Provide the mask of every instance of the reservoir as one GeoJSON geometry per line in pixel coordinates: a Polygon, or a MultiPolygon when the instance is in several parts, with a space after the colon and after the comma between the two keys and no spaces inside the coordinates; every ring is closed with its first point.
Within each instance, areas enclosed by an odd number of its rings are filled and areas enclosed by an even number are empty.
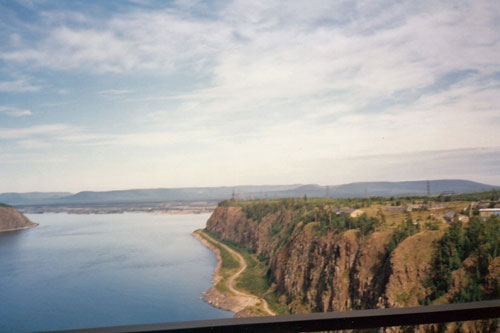
{"type": "Polygon", "coordinates": [[[207,319],[232,317],[234,313],[214,308],[202,300],[202,293],[210,288],[217,261],[216,256],[191,235],[192,231],[204,227],[210,214],[176,215],[158,215],[142,213],[126,213],[103,215],[36,214],[26,216],[40,226],[25,230],[0,234],[0,331],[9,332],[50,330],[207,319]]]}

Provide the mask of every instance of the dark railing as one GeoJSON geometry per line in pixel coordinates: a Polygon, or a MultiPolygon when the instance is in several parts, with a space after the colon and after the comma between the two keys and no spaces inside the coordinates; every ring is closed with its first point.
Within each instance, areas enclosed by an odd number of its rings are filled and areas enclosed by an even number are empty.
{"type": "Polygon", "coordinates": [[[205,320],[197,321],[109,327],[74,330],[68,332],[86,332],[90,333],[111,332],[308,332],[353,329],[361,329],[398,326],[410,326],[414,325],[487,319],[500,318],[500,300],[485,301],[457,304],[436,305],[416,307],[366,310],[289,315],[263,317],[205,320]]]}

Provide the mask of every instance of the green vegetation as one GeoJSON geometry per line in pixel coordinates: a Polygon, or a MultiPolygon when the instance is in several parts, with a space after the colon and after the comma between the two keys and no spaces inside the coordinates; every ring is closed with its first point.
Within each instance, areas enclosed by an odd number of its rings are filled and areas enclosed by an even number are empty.
{"type": "Polygon", "coordinates": [[[301,208],[311,209],[318,206],[330,205],[334,207],[347,207],[357,209],[371,207],[375,205],[383,205],[396,206],[419,203],[427,204],[430,202],[448,202],[489,200],[493,202],[499,201],[500,197],[500,189],[494,189],[492,190],[479,192],[430,196],[412,196],[386,197],[380,196],[349,198],[313,198],[305,196],[301,198],[267,199],[245,200],[226,200],[219,203],[219,206],[240,206],[246,212],[248,217],[257,221],[267,214],[275,212],[281,209],[288,208],[298,209],[301,208]]]}
{"type": "MultiPolygon", "coordinates": [[[[453,286],[452,272],[463,267],[463,288],[456,288],[452,297],[454,302],[462,302],[487,299],[500,297],[500,277],[492,277],[489,271],[492,261],[500,255],[500,217],[491,217],[485,221],[474,215],[465,225],[458,221],[453,221],[449,225],[442,220],[443,215],[449,211],[466,214],[471,201],[488,200],[493,206],[499,198],[500,191],[483,192],[453,195],[388,198],[383,197],[334,199],[328,198],[292,198],[286,199],[241,201],[233,200],[222,202],[221,206],[241,207],[249,222],[259,224],[266,220],[268,241],[273,243],[273,251],[265,256],[255,257],[251,250],[243,249],[236,244],[230,245],[246,256],[246,260],[253,263],[246,276],[242,276],[239,285],[244,289],[266,298],[270,304],[274,304],[266,295],[272,277],[264,280],[258,277],[265,273],[265,267],[270,257],[303,231],[312,232],[314,237],[320,237],[328,233],[340,234],[348,230],[359,230],[360,241],[375,231],[392,232],[383,258],[371,282],[371,290],[378,294],[383,294],[391,274],[391,259],[393,252],[401,242],[422,230],[440,231],[444,236],[438,241],[429,278],[425,282],[427,293],[426,297],[420,300],[420,304],[430,304],[449,292],[453,286]],[[362,208],[363,214],[357,217],[351,217],[348,209],[362,208]],[[400,205],[401,209],[390,210],[386,207],[400,205]],[[436,205],[440,202],[446,202],[445,205],[436,205]],[[406,208],[412,211],[406,212],[406,208]]],[[[404,303],[413,295],[402,293],[397,296],[399,303],[404,303]]],[[[435,251],[433,247],[426,251],[435,251]]],[[[276,297],[276,293],[271,293],[272,297],[276,297]]],[[[367,306],[376,306],[375,302],[367,306]]],[[[280,311],[273,305],[274,310],[280,311]]]]}
{"type": "Polygon", "coordinates": [[[405,239],[415,234],[421,230],[418,224],[414,224],[410,214],[407,214],[406,220],[396,228],[393,233],[387,249],[388,254],[390,257],[390,254],[397,246],[400,243],[405,239]]]}
{"type": "Polygon", "coordinates": [[[10,208],[13,206],[7,205],[9,204],[0,203],[0,207],[5,207],[10,208]]]}
{"type": "MultiPolygon", "coordinates": [[[[203,231],[217,240],[228,246],[235,251],[242,255],[247,264],[247,268],[241,275],[236,282],[236,287],[249,293],[265,299],[272,310],[279,314],[287,314],[288,312],[285,306],[279,303],[278,298],[274,290],[271,289],[271,285],[267,278],[267,265],[256,256],[251,249],[245,248],[228,239],[220,239],[218,235],[207,230],[203,231]]],[[[225,252],[231,257],[234,262],[236,259],[226,251],[225,252]]],[[[237,267],[239,267],[239,263],[236,261],[237,267]]],[[[221,260],[225,261],[224,256],[221,260]]],[[[261,311],[264,316],[266,313],[261,311]]],[[[259,308],[253,310],[259,311],[259,308]]],[[[222,247],[218,246],[219,250],[222,247]]]]}
{"type": "MultiPolygon", "coordinates": [[[[231,294],[231,292],[227,287],[226,283],[228,278],[234,274],[240,267],[239,263],[225,248],[221,246],[217,243],[213,242],[208,238],[204,237],[203,233],[200,233],[201,236],[220,251],[221,261],[221,265],[220,274],[222,278],[215,286],[218,291],[228,294],[231,294]]],[[[205,232],[217,240],[218,238],[216,235],[210,232],[205,230],[205,232]]]]}
{"type": "MultiPolygon", "coordinates": [[[[287,210],[292,212],[293,218],[292,223],[288,225],[281,237],[285,239],[289,237],[298,223],[303,221],[303,225],[313,222],[319,222],[317,229],[318,234],[323,234],[329,230],[333,230],[341,232],[351,229],[360,229],[361,234],[365,235],[374,229],[381,222],[377,218],[364,215],[357,218],[351,218],[347,212],[336,213],[339,207],[358,207],[369,206],[372,201],[384,201],[385,198],[377,197],[375,198],[334,199],[326,198],[309,198],[299,199],[295,198],[274,200],[260,200],[240,201],[232,200],[220,202],[219,206],[234,206],[241,207],[247,218],[258,223],[267,215],[287,210]]],[[[280,216],[271,224],[269,235],[274,237],[283,231],[282,216],[280,216]]]]}
{"type": "Polygon", "coordinates": [[[375,273],[372,282],[372,288],[380,288],[384,290],[387,283],[392,272],[391,269],[390,260],[393,252],[400,243],[407,238],[415,234],[421,230],[418,224],[413,224],[413,222],[410,214],[407,214],[406,218],[394,231],[389,242],[383,259],[381,264],[378,269],[375,273]]]}
{"type": "Polygon", "coordinates": [[[279,314],[287,314],[288,312],[285,306],[279,303],[276,293],[270,289],[271,285],[267,278],[267,271],[268,269],[265,263],[259,260],[257,256],[245,248],[239,247],[226,243],[242,255],[247,263],[247,268],[240,277],[237,282],[237,287],[250,293],[256,295],[265,299],[272,310],[279,314]]]}
{"type": "MultiPolygon", "coordinates": [[[[430,278],[426,280],[426,287],[430,289],[430,293],[422,303],[428,304],[437,299],[448,292],[451,286],[452,280],[452,272],[463,266],[464,260],[471,258],[474,272],[470,272],[468,284],[458,292],[453,295],[454,302],[462,302],[473,301],[496,298],[500,297],[500,291],[497,287],[490,290],[481,289],[481,285],[485,284],[489,265],[494,258],[500,255],[500,217],[491,216],[485,222],[477,217],[472,217],[469,223],[465,227],[460,221],[453,221],[441,240],[440,240],[435,253],[435,257],[430,278]]],[[[496,281],[496,285],[499,286],[499,281],[496,281]]]]}
{"type": "Polygon", "coordinates": [[[442,197],[437,197],[440,198],[442,202],[443,201],[476,201],[485,200],[498,201],[500,197],[500,190],[492,190],[488,191],[470,193],[456,194],[448,196],[448,200],[443,199],[442,197]]]}
{"type": "MultiPolygon", "coordinates": [[[[352,229],[359,229],[362,236],[365,235],[374,230],[376,226],[380,223],[379,219],[372,217],[368,217],[364,214],[357,218],[352,218],[349,214],[345,213],[336,214],[335,212],[325,212],[325,210],[320,210],[321,213],[315,212],[309,213],[309,217],[314,214],[317,219],[313,220],[320,223],[315,227],[319,235],[322,235],[331,230],[342,232],[352,229]]],[[[307,222],[311,222],[310,217],[307,222]]]]}
{"type": "Polygon", "coordinates": [[[355,209],[365,207],[369,207],[375,204],[385,204],[390,199],[383,197],[355,198],[315,198],[306,197],[302,198],[265,199],[247,200],[226,200],[219,203],[219,205],[224,207],[235,206],[241,207],[247,214],[247,218],[255,218],[255,220],[266,215],[264,212],[272,213],[282,209],[294,209],[294,210],[303,208],[309,210],[319,206],[330,205],[334,207],[350,207],[355,209]]]}

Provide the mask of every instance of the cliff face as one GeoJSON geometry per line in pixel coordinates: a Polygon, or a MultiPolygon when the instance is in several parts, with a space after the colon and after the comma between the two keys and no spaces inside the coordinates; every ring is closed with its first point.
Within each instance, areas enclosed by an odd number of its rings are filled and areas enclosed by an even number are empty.
{"type": "Polygon", "coordinates": [[[0,232],[6,231],[19,230],[35,226],[37,225],[30,221],[21,213],[17,209],[13,207],[1,205],[0,208],[0,232]]]}
{"type": "MultiPolygon", "coordinates": [[[[416,306],[429,302],[430,288],[426,283],[430,280],[436,251],[443,236],[443,230],[430,230],[418,231],[417,227],[403,237],[395,237],[399,229],[384,227],[376,227],[362,233],[363,226],[355,228],[350,225],[355,220],[344,217],[343,224],[333,221],[328,206],[316,208],[281,207],[274,209],[264,206],[254,207],[242,205],[218,206],[207,222],[207,229],[225,239],[238,243],[253,250],[269,266],[268,277],[275,283],[280,302],[287,305],[290,312],[299,313],[374,308],[416,306]]],[[[474,261],[470,258],[459,265],[460,269],[453,272],[452,281],[447,293],[435,302],[453,302],[457,291],[471,281],[468,277],[476,268],[474,261]]],[[[499,262],[498,257],[491,262],[482,287],[483,294],[493,295],[499,291],[499,262]]]]}
{"type": "Polygon", "coordinates": [[[267,260],[272,278],[277,283],[277,289],[283,303],[287,304],[290,311],[294,313],[317,311],[338,311],[356,308],[376,307],[382,300],[385,279],[375,277],[377,273],[382,274],[380,267],[384,259],[391,232],[375,232],[365,236],[355,229],[348,230],[342,233],[329,231],[319,237],[316,232],[317,222],[304,223],[300,221],[293,225],[293,212],[285,210],[266,215],[259,221],[248,219],[244,211],[239,207],[218,207],[207,223],[207,229],[222,237],[253,249],[258,256],[267,260]],[[279,224],[281,232],[273,233],[273,224],[279,224]]]}
{"type": "Polygon", "coordinates": [[[433,250],[442,235],[441,231],[431,231],[427,230],[412,236],[402,241],[394,251],[391,257],[391,272],[385,294],[386,304],[388,307],[419,306],[419,300],[425,299],[426,294],[426,289],[424,286],[425,279],[429,277],[429,272],[431,268],[433,256],[433,250]]]}

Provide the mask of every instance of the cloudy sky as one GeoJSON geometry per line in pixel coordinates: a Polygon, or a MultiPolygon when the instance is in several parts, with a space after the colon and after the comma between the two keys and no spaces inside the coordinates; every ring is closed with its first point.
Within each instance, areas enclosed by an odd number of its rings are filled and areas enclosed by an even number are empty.
{"type": "Polygon", "coordinates": [[[0,192],[105,190],[132,188],[305,183],[334,184],[359,181],[461,178],[500,185],[500,2],[495,0],[455,1],[187,1],[77,1],[0,1],[0,192]]]}

